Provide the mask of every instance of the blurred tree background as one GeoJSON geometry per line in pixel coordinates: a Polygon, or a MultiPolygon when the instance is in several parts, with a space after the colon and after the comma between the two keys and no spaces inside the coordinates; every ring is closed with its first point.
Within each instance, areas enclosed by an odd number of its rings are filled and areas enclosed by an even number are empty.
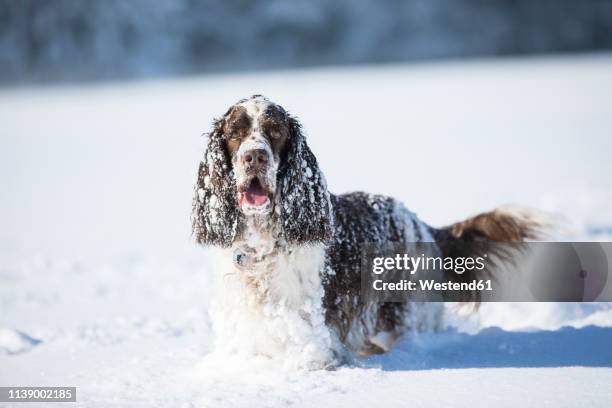
{"type": "Polygon", "coordinates": [[[612,50],[612,0],[268,0],[157,0],[0,0],[0,82],[6,85],[16,83],[94,80],[149,76],[158,76],[310,66],[525,54],[612,50]]]}

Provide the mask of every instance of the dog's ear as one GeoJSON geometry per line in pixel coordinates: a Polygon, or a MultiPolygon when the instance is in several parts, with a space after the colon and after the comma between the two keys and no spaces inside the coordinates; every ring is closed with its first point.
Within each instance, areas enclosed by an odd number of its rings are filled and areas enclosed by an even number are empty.
{"type": "Polygon", "coordinates": [[[240,215],[237,205],[237,193],[235,179],[232,173],[231,159],[225,145],[223,130],[225,118],[214,121],[212,132],[208,136],[208,141],[202,160],[199,165],[198,175],[194,190],[192,221],[192,230],[197,242],[201,244],[230,247],[237,233],[240,215]]]}
{"type": "Polygon", "coordinates": [[[281,166],[278,173],[279,178],[281,233],[284,239],[291,244],[303,244],[329,241],[332,235],[332,218],[330,198],[325,179],[318,166],[317,160],[309,148],[302,132],[300,123],[294,117],[289,117],[288,122],[290,135],[281,166]]]}

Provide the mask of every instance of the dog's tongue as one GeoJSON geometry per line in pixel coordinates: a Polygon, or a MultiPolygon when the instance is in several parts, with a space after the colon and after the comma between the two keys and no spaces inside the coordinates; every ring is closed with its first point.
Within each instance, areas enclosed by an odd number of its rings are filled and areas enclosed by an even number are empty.
{"type": "Polygon", "coordinates": [[[247,190],[243,192],[242,196],[242,200],[247,202],[250,205],[255,206],[259,206],[264,204],[268,199],[268,195],[261,186],[258,181],[254,181],[247,190]]]}

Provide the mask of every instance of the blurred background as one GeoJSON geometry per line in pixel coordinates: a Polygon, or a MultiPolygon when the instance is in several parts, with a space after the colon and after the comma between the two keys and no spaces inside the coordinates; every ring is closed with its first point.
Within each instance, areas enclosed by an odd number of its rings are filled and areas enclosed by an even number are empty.
{"type": "Polygon", "coordinates": [[[224,1],[162,0],[156,1],[0,0],[0,168],[2,172],[0,250],[58,254],[59,249],[70,254],[136,253],[175,254],[174,250],[195,249],[189,233],[190,200],[194,173],[210,122],[237,100],[256,93],[264,94],[300,117],[333,192],[363,190],[396,196],[434,225],[447,224],[467,215],[510,202],[567,213],[579,224],[580,236],[612,235],[612,216],[608,207],[612,119],[612,0],[300,0],[224,1]],[[340,158],[345,156],[372,157],[374,166],[363,166],[362,161],[340,158]]]}
{"type": "Polygon", "coordinates": [[[33,82],[74,81],[180,75],[208,72],[219,72],[456,58],[608,50],[612,48],[612,0],[333,0],[264,0],[260,1],[238,0],[162,0],[156,1],[124,0],[0,0],[0,82],[6,85],[33,82]]]}

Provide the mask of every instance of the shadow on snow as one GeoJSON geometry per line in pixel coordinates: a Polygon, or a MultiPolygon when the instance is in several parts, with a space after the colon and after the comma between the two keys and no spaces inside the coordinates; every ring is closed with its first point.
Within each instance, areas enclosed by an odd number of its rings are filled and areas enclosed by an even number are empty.
{"type": "Polygon", "coordinates": [[[612,328],[590,326],[579,329],[566,327],[555,331],[510,332],[497,328],[490,328],[473,335],[450,330],[441,333],[420,335],[415,338],[404,339],[392,352],[385,355],[371,357],[362,361],[365,366],[378,367],[388,371],[454,368],[519,367],[555,367],[574,366],[597,367],[612,367],[612,328]]]}

